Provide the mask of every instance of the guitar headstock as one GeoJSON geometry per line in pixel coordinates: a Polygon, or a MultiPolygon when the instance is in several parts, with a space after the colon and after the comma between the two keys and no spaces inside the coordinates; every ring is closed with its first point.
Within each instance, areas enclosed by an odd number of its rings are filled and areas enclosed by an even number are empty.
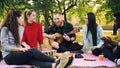
{"type": "Polygon", "coordinates": [[[77,33],[78,31],[79,33],[81,28],[79,27],[77,28],[75,28],[69,33],[73,34],[77,33]]]}

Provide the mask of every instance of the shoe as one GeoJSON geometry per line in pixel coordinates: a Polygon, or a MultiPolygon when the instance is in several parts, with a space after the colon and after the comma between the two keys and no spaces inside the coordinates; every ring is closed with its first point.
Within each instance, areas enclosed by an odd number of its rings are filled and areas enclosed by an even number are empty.
{"type": "Polygon", "coordinates": [[[70,59],[69,60],[67,64],[66,64],[64,68],[70,68],[68,67],[72,64],[73,60],[73,56],[72,56],[68,58],[70,59]]]}
{"type": "Polygon", "coordinates": [[[72,62],[73,61],[73,57],[71,56],[66,52],[64,53],[63,53],[59,60],[56,62],[56,64],[55,68],[65,68],[69,66],[72,62]]]}
{"type": "Polygon", "coordinates": [[[67,63],[69,59],[68,60],[69,56],[68,58],[67,53],[63,53],[62,55],[56,64],[56,68],[64,68],[67,63]]]}
{"type": "Polygon", "coordinates": [[[117,59],[116,63],[118,64],[116,65],[120,65],[120,59],[117,59]]]}
{"type": "Polygon", "coordinates": [[[58,64],[60,63],[60,59],[58,60],[57,61],[55,67],[56,68],[57,68],[58,64]]]}

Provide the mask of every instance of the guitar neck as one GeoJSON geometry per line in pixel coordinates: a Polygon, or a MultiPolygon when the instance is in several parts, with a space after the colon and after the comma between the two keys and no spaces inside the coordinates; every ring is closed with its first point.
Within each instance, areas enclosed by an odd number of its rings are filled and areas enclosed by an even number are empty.
{"type": "MultiPolygon", "coordinates": [[[[80,31],[80,30],[81,29],[77,28],[75,29],[74,29],[70,32],[66,33],[66,35],[74,34],[80,31]]],[[[59,36],[55,39],[58,40],[63,38],[63,35],[59,36]]]]}
{"type": "MultiPolygon", "coordinates": [[[[60,36],[55,39],[58,40],[64,37],[63,36],[63,35],[60,36]]],[[[70,35],[72,33],[70,32],[68,33],[66,33],[66,35],[70,35]]]]}

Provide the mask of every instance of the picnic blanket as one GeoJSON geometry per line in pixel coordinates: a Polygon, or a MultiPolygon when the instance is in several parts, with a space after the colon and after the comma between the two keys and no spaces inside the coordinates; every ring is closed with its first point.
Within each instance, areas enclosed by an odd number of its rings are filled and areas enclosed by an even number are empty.
{"type": "Polygon", "coordinates": [[[30,68],[32,66],[28,65],[10,65],[6,64],[4,60],[3,59],[0,63],[0,68],[30,68]]]}
{"type": "MultiPolygon", "coordinates": [[[[30,68],[32,66],[30,65],[10,65],[6,64],[4,60],[3,59],[0,63],[0,68],[30,68]]],[[[44,53],[50,56],[51,56],[55,53],[57,52],[54,50],[43,50],[45,51],[41,51],[44,53]]]]}
{"type": "Polygon", "coordinates": [[[95,56],[89,53],[86,53],[81,55],[85,57],[83,58],[75,58],[73,61],[72,65],[70,66],[81,66],[79,67],[83,66],[94,67],[98,66],[102,66],[113,67],[117,66],[116,63],[113,62],[106,58],[102,61],[101,62],[98,58],[98,56],[95,56]],[[97,60],[95,61],[85,61],[84,58],[95,58],[97,60]]]}
{"type": "MultiPolygon", "coordinates": [[[[85,67],[83,66],[93,67],[102,66],[113,67],[117,66],[116,63],[113,62],[106,58],[102,61],[99,60],[98,57],[88,53],[83,54],[81,55],[85,57],[83,58],[75,58],[73,61],[72,66],[71,64],[72,67],[76,66],[83,67],[81,66],[85,67]],[[84,58],[94,58],[97,60],[95,61],[85,61],[84,58]]],[[[31,66],[29,65],[7,65],[3,59],[0,63],[0,68],[14,68],[19,67],[24,68],[28,68],[31,66]]]]}

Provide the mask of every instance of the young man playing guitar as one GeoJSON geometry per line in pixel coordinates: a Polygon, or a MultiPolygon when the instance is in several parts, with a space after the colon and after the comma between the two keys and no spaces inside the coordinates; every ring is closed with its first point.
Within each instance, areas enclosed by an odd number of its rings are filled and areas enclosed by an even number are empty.
{"type": "Polygon", "coordinates": [[[51,46],[55,49],[57,50],[57,52],[73,51],[78,52],[83,52],[81,50],[83,46],[77,43],[73,43],[73,42],[76,38],[75,32],[76,34],[77,30],[74,30],[72,24],[71,24],[67,22],[63,21],[63,17],[61,12],[55,11],[53,14],[53,18],[54,24],[53,24],[45,30],[44,35],[46,37],[50,39],[51,39],[50,42],[51,46]]]}

